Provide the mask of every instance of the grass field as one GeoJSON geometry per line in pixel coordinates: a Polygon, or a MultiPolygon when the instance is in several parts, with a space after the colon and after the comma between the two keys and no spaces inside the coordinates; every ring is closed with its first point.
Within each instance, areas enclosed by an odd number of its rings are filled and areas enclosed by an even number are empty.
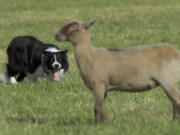
{"type": "Polygon", "coordinates": [[[70,65],[69,71],[60,83],[51,83],[44,79],[39,79],[37,83],[31,84],[26,80],[22,83],[16,85],[0,83],[0,135],[180,135],[180,121],[172,122],[172,108],[168,99],[161,88],[157,88],[151,91],[143,93],[131,93],[115,92],[109,93],[104,106],[105,111],[110,119],[110,123],[97,125],[94,124],[93,104],[94,104],[92,92],[86,88],[81,79],[75,62],[73,48],[71,44],[67,43],[57,43],[54,38],[55,34],[60,27],[67,22],[75,18],[83,20],[95,19],[99,22],[90,28],[92,35],[92,41],[95,47],[118,48],[166,42],[171,44],[180,49],[180,0],[7,0],[0,0],[0,72],[4,71],[7,60],[6,51],[8,44],[13,37],[20,35],[33,35],[45,42],[57,44],[62,49],[69,49],[68,58],[70,65]]]}

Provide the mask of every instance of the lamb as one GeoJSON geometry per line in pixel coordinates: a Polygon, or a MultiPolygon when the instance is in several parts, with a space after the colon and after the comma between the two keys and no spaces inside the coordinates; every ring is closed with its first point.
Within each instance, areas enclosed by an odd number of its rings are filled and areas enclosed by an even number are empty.
{"type": "Polygon", "coordinates": [[[178,90],[178,82],[180,79],[180,52],[171,45],[166,44],[162,44],[150,45],[138,47],[132,47],[121,49],[94,48],[91,43],[91,37],[88,31],[89,26],[93,25],[96,21],[91,21],[83,22],[78,20],[74,20],[66,24],[59,30],[55,36],[56,40],[60,42],[71,42],[75,49],[75,56],[77,64],[80,70],[81,75],[84,82],[89,89],[91,89],[95,97],[94,114],[95,112],[95,121],[96,123],[108,121],[108,118],[103,110],[103,103],[106,97],[107,92],[115,90],[119,91],[132,92],[141,92],[149,90],[158,86],[161,86],[171,102],[173,107],[173,120],[175,120],[177,116],[180,116],[180,94],[178,90]]]}

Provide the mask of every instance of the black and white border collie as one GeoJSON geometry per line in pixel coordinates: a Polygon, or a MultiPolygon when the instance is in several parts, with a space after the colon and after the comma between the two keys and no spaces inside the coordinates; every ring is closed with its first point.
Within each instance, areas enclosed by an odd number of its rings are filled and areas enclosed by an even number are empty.
{"type": "Polygon", "coordinates": [[[56,46],[52,44],[45,44],[35,38],[31,36],[21,36],[14,38],[10,43],[7,49],[8,61],[7,66],[6,64],[7,71],[0,75],[0,81],[7,82],[9,79],[11,83],[15,84],[22,81],[26,75],[31,82],[35,82],[36,81],[38,77],[45,77],[51,80],[56,81],[60,81],[63,74],[68,70],[67,51],[67,50],[63,51],[61,50],[56,46]]]}

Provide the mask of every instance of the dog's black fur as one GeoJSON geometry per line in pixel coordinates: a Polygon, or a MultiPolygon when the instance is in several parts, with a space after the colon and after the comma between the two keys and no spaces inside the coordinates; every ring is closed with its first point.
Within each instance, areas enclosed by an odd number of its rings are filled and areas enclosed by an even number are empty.
{"type": "Polygon", "coordinates": [[[17,76],[17,81],[22,81],[27,75],[28,74],[34,74],[40,65],[41,67],[42,65],[43,72],[48,75],[50,71],[51,72],[54,73],[58,70],[63,69],[65,73],[68,69],[68,65],[67,56],[66,54],[68,50],[62,51],[56,46],[52,44],[46,44],[42,42],[31,36],[20,36],[15,38],[10,42],[10,43],[7,49],[8,61],[6,68],[7,66],[7,78],[11,78],[12,77],[17,76]],[[47,51],[48,48],[52,48],[57,51],[54,52],[48,51],[47,51]],[[57,62],[55,62],[60,64],[58,65],[56,64],[52,66],[52,65],[56,58],[57,62]]]}

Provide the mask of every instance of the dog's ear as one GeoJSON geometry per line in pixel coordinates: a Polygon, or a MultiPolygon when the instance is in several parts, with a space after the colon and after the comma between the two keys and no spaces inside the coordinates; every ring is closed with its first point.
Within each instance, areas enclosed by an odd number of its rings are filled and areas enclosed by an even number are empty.
{"type": "Polygon", "coordinates": [[[61,52],[63,55],[66,55],[69,50],[65,50],[61,52]]]}
{"type": "Polygon", "coordinates": [[[43,55],[48,55],[50,53],[46,51],[45,52],[44,50],[43,55]]]}
{"type": "Polygon", "coordinates": [[[89,20],[91,21],[83,22],[82,24],[83,28],[87,29],[95,23],[96,23],[96,20],[89,20]]]}

